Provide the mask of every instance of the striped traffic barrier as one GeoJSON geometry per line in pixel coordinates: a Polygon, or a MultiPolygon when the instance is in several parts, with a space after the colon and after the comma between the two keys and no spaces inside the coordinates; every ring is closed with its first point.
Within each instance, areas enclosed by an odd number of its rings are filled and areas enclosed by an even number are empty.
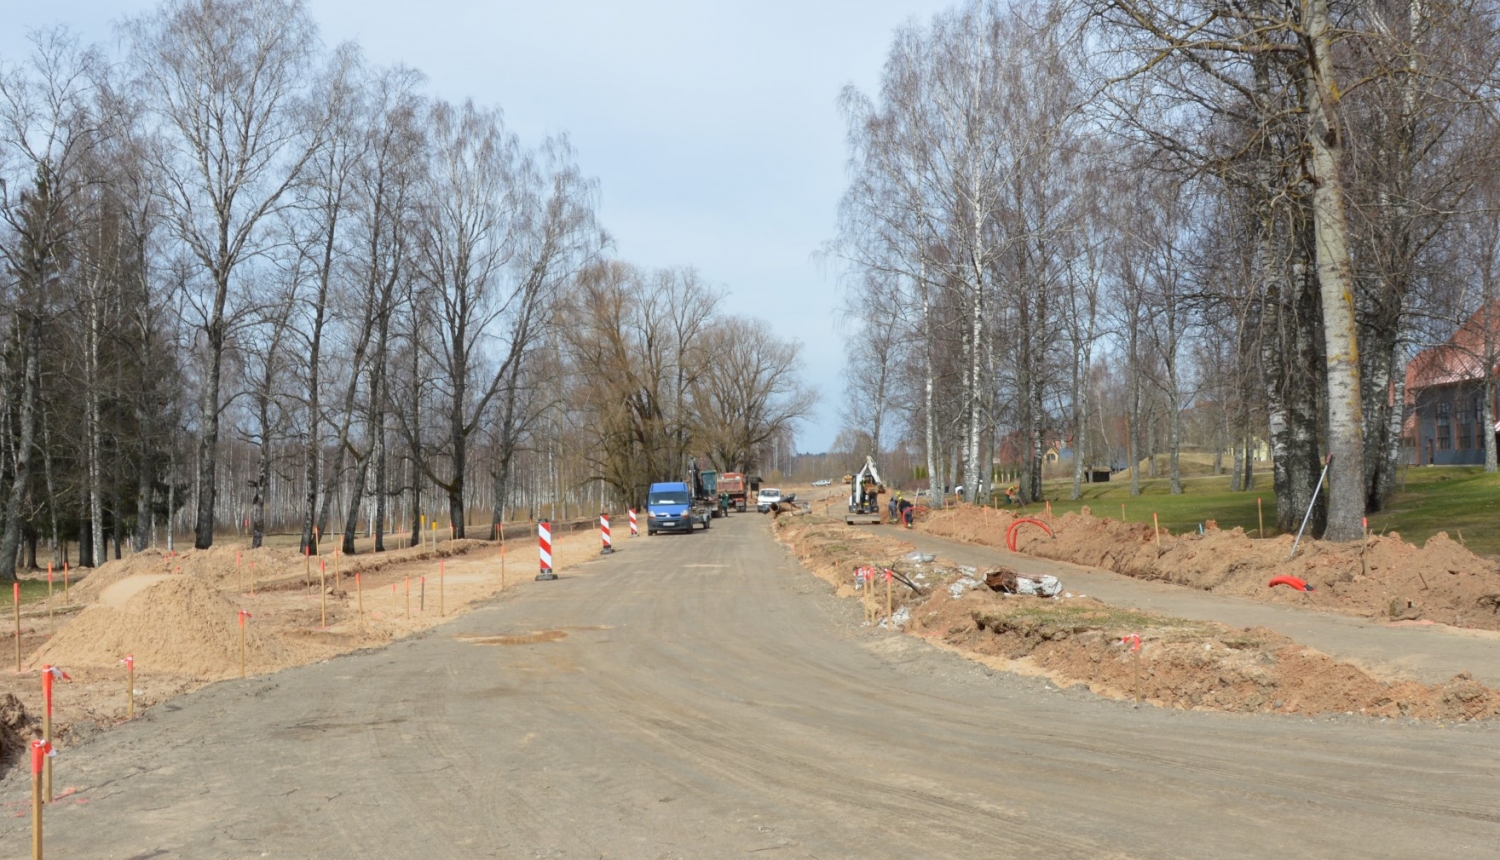
{"type": "Polygon", "coordinates": [[[628,509],[629,521],[629,537],[635,537],[639,535],[637,517],[637,512],[633,509],[628,509]]]}
{"type": "Polygon", "coordinates": [[[542,519],[538,524],[540,563],[540,571],[535,580],[540,581],[545,581],[558,579],[552,568],[550,522],[542,519]]]}
{"type": "Polygon", "coordinates": [[[600,518],[601,540],[602,542],[601,555],[612,554],[613,550],[610,530],[610,520],[607,512],[601,512],[600,518]]]}

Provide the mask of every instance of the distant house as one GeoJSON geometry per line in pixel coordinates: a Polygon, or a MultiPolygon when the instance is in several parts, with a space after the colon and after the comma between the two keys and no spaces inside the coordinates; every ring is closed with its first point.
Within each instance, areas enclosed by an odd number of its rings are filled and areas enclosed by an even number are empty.
{"type": "Polygon", "coordinates": [[[1406,378],[1406,403],[1412,410],[1403,427],[1403,445],[1410,453],[1412,464],[1451,465],[1484,463],[1484,433],[1500,434],[1500,415],[1484,411],[1484,386],[1496,384],[1497,361],[1500,357],[1500,302],[1494,302],[1479,311],[1465,322],[1448,342],[1419,352],[1408,364],[1406,378]]]}

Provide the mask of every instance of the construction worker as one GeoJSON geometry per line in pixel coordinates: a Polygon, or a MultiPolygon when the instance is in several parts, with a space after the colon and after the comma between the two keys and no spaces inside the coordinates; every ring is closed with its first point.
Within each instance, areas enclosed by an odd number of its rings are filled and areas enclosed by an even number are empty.
{"type": "Polygon", "coordinates": [[[898,502],[901,498],[901,493],[897,492],[889,499],[888,506],[889,516],[888,520],[893,523],[897,522],[898,510],[898,502]]]}
{"type": "Polygon", "coordinates": [[[911,529],[913,520],[914,506],[912,502],[897,494],[896,498],[899,517],[901,522],[905,525],[907,529],[911,529]]]}

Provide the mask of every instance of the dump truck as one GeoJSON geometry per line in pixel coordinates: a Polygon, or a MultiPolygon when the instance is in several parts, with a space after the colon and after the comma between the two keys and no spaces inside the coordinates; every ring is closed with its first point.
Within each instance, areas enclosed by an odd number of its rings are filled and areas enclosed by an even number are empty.
{"type": "Polygon", "coordinates": [[[742,513],[747,510],[748,499],[745,474],[730,472],[723,472],[718,479],[718,488],[720,493],[728,495],[731,507],[736,511],[742,513]]]}

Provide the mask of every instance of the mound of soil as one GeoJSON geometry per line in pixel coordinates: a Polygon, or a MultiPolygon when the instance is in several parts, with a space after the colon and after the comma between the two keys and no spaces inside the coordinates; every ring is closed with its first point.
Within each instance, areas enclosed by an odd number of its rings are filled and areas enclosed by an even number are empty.
{"type": "Polygon", "coordinates": [[[19,761],[21,755],[29,746],[31,739],[39,735],[39,731],[34,727],[35,721],[30,718],[21,700],[12,693],[0,694],[0,773],[13,764],[19,761]]]}
{"type": "MultiPolygon", "coordinates": [[[[1267,629],[1243,629],[1112,607],[1094,599],[1065,596],[1054,599],[996,593],[984,585],[985,576],[943,561],[919,565],[903,558],[910,545],[819,517],[775,525],[778,538],[792,547],[806,567],[834,585],[840,597],[860,596],[850,582],[853,569],[863,565],[892,566],[917,578],[922,594],[897,587],[895,625],[976,659],[1000,661],[1002,668],[1050,677],[1064,685],[1083,683],[1095,694],[1116,698],[1137,698],[1158,706],[1192,709],[1300,714],[1361,713],[1374,716],[1453,720],[1486,718],[1500,714],[1500,694],[1463,674],[1441,685],[1384,681],[1267,629]],[[1128,633],[1141,636],[1140,656],[1121,642],[1128,633]]],[[[1009,517],[991,512],[985,533],[1009,517]]],[[[1000,527],[997,541],[1003,545],[1005,527],[1000,527]]],[[[1150,540],[1150,526],[1140,540],[1150,540]]]]}
{"type": "MultiPolygon", "coordinates": [[[[1239,528],[1226,532],[1207,522],[1203,534],[1170,535],[1163,530],[1158,541],[1151,525],[1095,517],[1086,506],[1080,513],[1047,519],[1056,537],[1034,528],[1022,527],[1017,534],[1017,549],[1028,554],[1206,590],[1270,601],[1295,603],[1368,617],[1430,620],[1457,626],[1500,629],[1500,565],[1472,553],[1442,532],[1418,548],[1392,533],[1347,545],[1305,539],[1291,560],[1292,536],[1255,540],[1239,528]],[[1269,579],[1283,575],[1297,576],[1313,586],[1311,593],[1268,587],[1269,579]]],[[[934,512],[920,526],[930,534],[1003,548],[1006,530],[1016,517],[1009,511],[966,507],[934,512]]]]}
{"type": "MultiPolygon", "coordinates": [[[[102,600],[86,607],[31,657],[32,668],[48,664],[64,666],[116,667],[123,656],[132,653],[139,662],[163,671],[215,680],[239,675],[239,622],[236,606],[197,578],[186,574],[149,579],[144,587],[118,600],[102,600]]],[[[279,645],[262,636],[253,620],[246,626],[246,671],[256,673],[282,667],[285,657],[279,645]]],[[[101,593],[101,598],[112,598],[111,592],[133,582],[121,579],[101,593]]]]}
{"type": "Polygon", "coordinates": [[[931,599],[912,611],[913,631],[972,653],[1028,662],[1063,684],[1083,683],[1094,693],[1116,698],[1137,698],[1158,706],[1191,709],[1299,714],[1359,713],[1373,716],[1452,720],[1488,718],[1500,714],[1500,694],[1463,674],[1442,685],[1384,681],[1264,628],[1238,629],[1138,612],[1122,612],[1089,598],[1061,601],[971,591],[955,599],[939,588],[931,599]],[[1140,634],[1139,660],[1122,636],[1140,634]]]}

